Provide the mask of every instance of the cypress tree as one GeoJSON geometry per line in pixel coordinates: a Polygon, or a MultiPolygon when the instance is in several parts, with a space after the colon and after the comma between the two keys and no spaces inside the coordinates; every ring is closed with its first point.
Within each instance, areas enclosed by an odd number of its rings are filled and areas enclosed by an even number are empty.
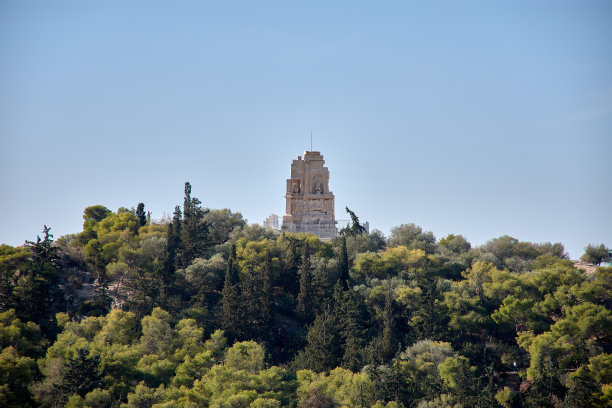
{"type": "Polygon", "coordinates": [[[201,200],[191,197],[191,186],[189,182],[185,182],[185,191],[183,211],[183,227],[180,234],[182,246],[178,262],[179,268],[185,268],[191,264],[195,258],[204,256],[208,246],[208,224],[202,219],[209,211],[201,208],[201,200]]]}
{"type": "Polygon", "coordinates": [[[258,288],[260,283],[256,272],[250,265],[246,265],[241,271],[242,272],[241,281],[239,286],[240,298],[240,321],[242,329],[241,332],[241,337],[250,339],[257,338],[261,330],[259,326],[259,319],[261,311],[260,306],[260,294],[258,288]]]}
{"type": "Polygon", "coordinates": [[[348,227],[343,230],[344,234],[354,236],[363,234],[367,232],[365,227],[362,226],[359,222],[359,220],[355,213],[352,211],[347,207],[345,207],[346,212],[348,213],[351,218],[351,226],[349,229],[348,227]]]}
{"type": "Polygon", "coordinates": [[[312,294],[311,285],[311,280],[310,263],[309,258],[310,256],[308,247],[306,247],[302,259],[302,264],[300,268],[300,289],[297,300],[298,301],[297,310],[299,318],[304,322],[309,322],[311,315],[311,298],[312,294]]]}
{"type": "MultiPolygon", "coordinates": [[[[311,289],[312,289],[311,304],[314,315],[329,296],[332,288],[329,281],[328,270],[327,264],[312,270],[311,289]]],[[[328,259],[323,259],[322,261],[327,263],[328,259]]]]}
{"type": "Polygon", "coordinates": [[[332,309],[330,305],[326,305],[317,316],[307,335],[307,344],[304,350],[306,361],[308,368],[316,372],[322,372],[330,370],[334,368],[338,365],[338,360],[341,353],[341,340],[337,328],[337,323],[332,309]]]}
{"type": "Polygon", "coordinates": [[[350,278],[349,273],[349,265],[347,248],[346,243],[346,238],[344,235],[341,240],[341,243],[339,255],[340,280],[340,282],[345,290],[348,289],[349,285],[348,283],[350,278]]]}
{"type": "Polygon", "coordinates": [[[222,326],[225,331],[227,336],[230,340],[234,340],[240,336],[241,332],[240,328],[241,324],[240,313],[240,301],[239,280],[235,263],[236,259],[236,250],[234,245],[232,245],[227,267],[224,286],[222,292],[222,326]]]}
{"type": "Polygon", "coordinates": [[[280,282],[284,290],[293,296],[297,296],[299,292],[298,275],[299,256],[298,245],[298,240],[283,233],[282,237],[282,241],[287,243],[287,247],[286,254],[284,258],[284,269],[283,273],[284,279],[280,282]]]}
{"type": "Polygon", "coordinates": [[[268,249],[266,253],[265,263],[263,268],[262,281],[261,311],[261,325],[264,331],[267,332],[271,326],[272,322],[272,289],[271,266],[271,255],[268,249]]]}
{"type": "Polygon", "coordinates": [[[164,305],[171,294],[174,281],[177,257],[181,247],[181,231],[182,215],[180,206],[175,206],[172,222],[169,223],[168,228],[168,233],[166,245],[166,254],[163,267],[161,270],[161,277],[160,300],[164,305]]]}
{"type": "Polygon", "coordinates": [[[391,291],[389,291],[386,296],[385,301],[385,306],[384,310],[382,339],[381,352],[384,361],[391,359],[396,351],[395,346],[393,339],[393,306],[392,302],[391,291]]]}
{"type": "Polygon", "coordinates": [[[139,219],[140,225],[143,226],[147,224],[147,216],[144,210],[145,206],[144,203],[138,203],[136,211],[136,215],[139,219]]]}
{"type": "Polygon", "coordinates": [[[339,310],[341,311],[340,320],[341,333],[344,340],[344,348],[342,364],[345,368],[356,372],[361,369],[363,362],[362,351],[364,347],[365,335],[365,324],[364,313],[360,308],[361,303],[354,291],[349,290],[344,293],[344,302],[340,305],[339,310]]]}

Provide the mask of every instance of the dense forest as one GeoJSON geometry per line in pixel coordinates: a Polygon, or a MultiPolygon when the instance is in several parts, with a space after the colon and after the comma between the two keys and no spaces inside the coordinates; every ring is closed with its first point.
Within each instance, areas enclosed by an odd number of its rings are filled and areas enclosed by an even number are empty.
{"type": "MultiPolygon", "coordinates": [[[[612,267],[601,266],[589,274],[575,267],[560,243],[530,243],[503,235],[475,248],[460,234],[438,238],[412,223],[394,227],[387,238],[380,231],[367,232],[348,208],[353,222],[332,242],[322,242],[314,235],[280,233],[247,224],[240,213],[205,208],[186,182],[183,206],[176,206],[171,220],[151,220],[143,204],[113,212],[100,204],[84,209],[83,231],[55,239],[47,226],[39,237],[18,247],[0,245],[0,405],[4,407],[261,407],[530,407],[610,407],[612,403],[612,267]]],[[[589,245],[583,259],[599,265],[610,258],[606,246],[589,245]]]]}

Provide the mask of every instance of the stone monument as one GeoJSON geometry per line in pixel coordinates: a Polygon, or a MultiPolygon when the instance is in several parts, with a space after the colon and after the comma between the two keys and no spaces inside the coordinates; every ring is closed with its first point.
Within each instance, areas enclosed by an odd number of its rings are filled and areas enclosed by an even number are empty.
{"type": "Polygon", "coordinates": [[[283,218],[282,230],[288,232],[307,232],[316,235],[323,241],[329,241],[337,236],[337,231],[334,210],[334,195],[329,189],[329,171],[320,152],[314,151],[305,151],[303,159],[299,155],[297,160],[293,160],[291,167],[291,178],[287,179],[286,202],[286,212],[283,218]]]}

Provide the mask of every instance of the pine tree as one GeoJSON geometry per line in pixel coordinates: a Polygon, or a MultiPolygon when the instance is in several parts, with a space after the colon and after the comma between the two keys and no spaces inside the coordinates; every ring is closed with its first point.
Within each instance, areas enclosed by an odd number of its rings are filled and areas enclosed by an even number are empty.
{"type": "Polygon", "coordinates": [[[34,266],[40,268],[51,265],[56,269],[58,268],[59,254],[59,248],[53,245],[53,236],[50,232],[50,228],[44,225],[43,232],[43,238],[42,241],[39,235],[36,242],[25,240],[25,246],[30,248],[32,255],[31,259],[34,266]]]}
{"type": "Polygon", "coordinates": [[[150,314],[154,307],[158,305],[166,308],[167,304],[167,296],[162,292],[164,284],[162,278],[164,274],[165,266],[161,261],[155,260],[153,264],[153,270],[143,269],[128,282],[128,286],[130,294],[126,302],[130,311],[134,313],[140,318],[150,314]]]}
{"type": "Polygon", "coordinates": [[[58,311],[65,310],[64,298],[58,286],[59,250],[53,243],[52,235],[49,228],[45,225],[43,231],[43,240],[38,235],[36,242],[26,241],[25,245],[29,248],[31,255],[26,266],[13,289],[16,301],[16,311],[21,320],[36,322],[41,327],[41,331],[48,337],[53,337],[57,331],[55,315],[58,311]]]}

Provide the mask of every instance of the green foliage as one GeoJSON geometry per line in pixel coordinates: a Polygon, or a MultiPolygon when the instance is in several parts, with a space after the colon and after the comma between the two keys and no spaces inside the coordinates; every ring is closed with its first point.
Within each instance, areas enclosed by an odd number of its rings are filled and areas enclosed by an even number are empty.
{"type": "Polygon", "coordinates": [[[209,227],[208,223],[203,219],[208,212],[208,210],[201,208],[201,201],[195,197],[191,198],[191,183],[185,182],[185,193],[183,211],[182,227],[180,231],[181,245],[177,260],[177,266],[180,268],[185,268],[196,258],[204,256],[210,244],[208,239],[209,227]]]}
{"type": "Polygon", "coordinates": [[[610,258],[610,249],[603,244],[598,245],[588,244],[585,249],[585,253],[580,257],[581,261],[594,264],[599,265],[603,262],[609,262],[610,258]]]}
{"type": "Polygon", "coordinates": [[[141,226],[142,226],[146,225],[147,221],[147,216],[144,210],[145,206],[144,203],[139,203],[136,210],[135,214],[138,219],[139,219],[140,225],[141,226]]]}
{"type": "Polygon", "coordinates": [[[346,212],[348,213],[351,219],[351,225],[344,228],[339,232],[340,235],[345,236],[354,236],[361,235],[367,232],[366,228],[361,225],[358,218],[356,214],[347,207],[345,207],[346,212]]]}
{"type": "Polygon", "coordinates": [[[4,349],[8,347],[13,347],[22,355],[34,356],[36,357],[42,355],[48,342],[42,337],[39,326],[33,322],[24,323],[17,317],[14,309],[10,309],[5,312],[0,313],[0,349],[4,349]]]}
{"type": "Polygon", "coordinates": [[[253,374],[257,373],[264,368],[264,350],[260,345],[252,341],[247,342],[240,342],[236,343],[227,351],[225,361],[225,366],[231,369],[240,370],[244,370],[253,374]]]}
{"type": "Polygon", "coordinates": [[[59,384],[59,388],[63,394],[68,395],[76,394],[83,397],[88,393],[101,385],[102,374],[99,369],[100,355],[89,356],[89,350],[85,348],[79,348],[75,356],[67,361],[64,373],[63,381],[59,384]]]}
{"type": "Polygon", "coordinates": [[[366,373],[357,373],[338,367],[328,373],[318,373],[308,370],[297,371],[297,379],[299,383],[297,394],[300,401],[301,405],[311,407],[322,407],[345,406],[352,407],[371,406],[376,402],[373,398],[374,392],[374,384],[366,373]]]}
{"type": "Polygon", "coordinates": [[[228,259],[224,285],[222,295],[222,326],[225,330],[229,338],[233,339],[240,336],[242,331],[241,328],[240,302],[239,279],[237,271],[235,248],[236,247],[232,246],[229,259],[228,259]]]}
{"type": "Polygon", "coordinates": [[[203,220],[208,226],[208,239],[211,245],[222,245],[231,239],[233,233],[246,227],[246,222],[241,213],[233,213],[228,209],[223,209],[217,210],[211,209],[203,216],[203,220]]]}
{"type": "Polygon", "coordinates": [[[297,299],[297,312],[300,319],[304,322],[310,322],[313,310],[313,307],[311,303],[312,291],[312,280],[310,268],[310,263],[308,250],[307,249],[302,258],[302,264],[299,271],[300,279],[300,288],[297,299]]]}
{"type": "Polygon", "coordinates": [[[536,260],[539,256],[548,255],[558,259],[567,259],[567,255],[562,244],[558,243],[553,244],[549,243],[537,244],[521,241],[507,235],[505,235],[488,241],[479,249],[480,253],[477,258],[486,263],[492,263],[498,267],[520,272],[527,271],[532,268],[536,260]]]}
{"type": "Polygon", "coordinates": [[[10,307],[14,307],[16,316],[22,321],[29,321],[36,322],[45,337],[52,338],[55,334],[56,330],[55,313],[63,308],[63,295],[60,290],[58,278],[59,266],[59,249],[54,245],[50,228],[44,226],[42,239],[38,236],[36,242],[26,241],[27,257],[24,252],[4,249],[4,254],[2,288],[2,295],[3,303],[10,307]]]}
{"type": "Polygon", "coordinates": [[[370,233],[366,233],[355,235],[344,235],[333,240],[335,246],[339,247],[341,240],[346,239],[347,255],[349,262],[354,262],[357,256],[358,255],[367,251],[376,252],[385,248],[386,244],[386,239],[380,231],[375,230],[370,233]]]}
{"type": "Polygon", "coordinates": [[[468,252],[471,248],[471,244],[461,235],[449,234],[447,237],[441,238],[438,242],[440,249],[448,251],[454,254],[459,254],[468,252]]]}
{"type": "Polygon", "coordinates": [[[391,247],[402,245],[410,249],[419,249],[424,251],[427,253],[434,253],[437,247],[436,238],[432,232],[423,232],[422,228],[412,223],[410,224],[404,224],[391,228],[391,234],[388,245],[391,247]]]}
{"type": "Polygon", "coordinates": [[[171,221],[149,222],[142,206],[112,212],[101,205],[86,208],[82,232],[60,238],[56,244],[46,226],[41,237],[22,248],[0,245],[0,402],[1,406],[82,407],[270,407],[291,406],[320,407],[503,407],[608,406],[612,396],[612,360],[609,353],[612,329],[612,267],[600,267],[588,275],[572,266],[561,244],[523,242],[508,236],[498,237],[475,249],[460,235],[450,234],[437,243],[434,235],[411,223],[394,228],[388,243],[380,232],[347,234],[325,244],[312,234],[278,234],[247,223],[238,212],[204,209],[187,182],[182,207],[177,206],[171,221]]]}
{"type": "Polygon", "coordinates": [[[346,238],[342,236],[341,242],[340,249],[338,257],[338,261],[340,273],[339,279],[342,286],[347,289],[349,285],[348,283],[350,278],[349,273],[349,265],[347,247],[346,242],[346,238]]]}
{"type": "Polygon", "coordinates": [[[340,359],[341,341],[337,319],[331,307],[328,305],[322,309],[315,319],[313,325],[309,328],[307,336],[307,344],[304,350],[304,354],[303,358],[307,367],[311,367],[315,372],[324,372],[338,366],[340,359]]]}
{"type": "Polygon", "coordinates": [[[7,347],[3,347],[0,356],[0,400],[5,407],[28,407],[35,405],[28,387],[37,374],[37,370],[35,360],[29,357],[20,355],[18,351],[12,346],[7,347]]]}

